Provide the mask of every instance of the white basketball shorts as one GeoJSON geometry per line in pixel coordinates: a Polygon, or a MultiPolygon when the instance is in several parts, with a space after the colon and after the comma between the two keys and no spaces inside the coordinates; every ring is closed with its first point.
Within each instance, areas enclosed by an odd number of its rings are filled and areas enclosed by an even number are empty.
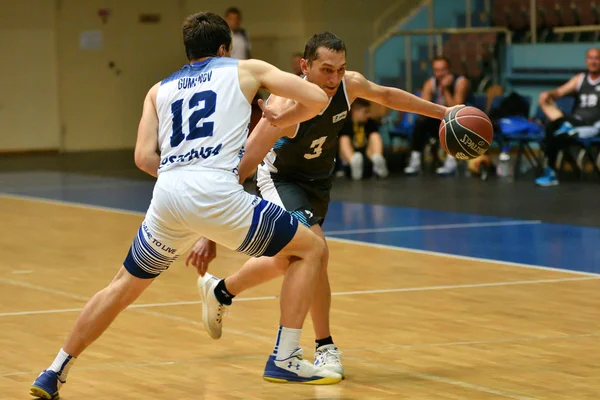
{"type": "Polygon", "coordinates": [[[274,256],[291,241],[298,228],[298,220],[279,206],[245,192],[236,175],[227,171],[211,170],[185,170],[177,169],[160,173],[154,189],[152,201],[125,260],[124,266],[134,276],[146,279],[155,277],[168,268],[177,257],[185,252],[202,236],[233,250],[255,257],[262,256],[274,256]]]}

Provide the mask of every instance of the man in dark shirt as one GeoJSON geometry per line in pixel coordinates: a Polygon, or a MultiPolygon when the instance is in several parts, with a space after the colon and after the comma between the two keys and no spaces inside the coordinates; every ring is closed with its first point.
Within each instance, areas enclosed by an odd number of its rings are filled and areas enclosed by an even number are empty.
{"type": "MultiPolygon", "coordinates": [[[[456,76],[451,73],[449,60],[444,57],[436,57],[432,61],[433,76],[425,82],[422,90],[421,97],[428,101],[447,106],[454,106],[458,104],[464,104],[467,100],[470,88],[469,81],[463,76],[456,76]]],[[[439,121],[435,119],[424,116],[419,116],[416,120],[412,135],[411,156],[409,164],[404,170],[406,174],[411,175],[418,174],[421,169],[421,162],[422,154],[427,143],[430,138],[438,137],[439,121]]],[[[456,169],[456,161],[452,156],[447,156],[444,165],[435,171],[441,175],[446,175],[454,173],[456,169]]]]}
{"type": "MultiPolygon", "coordinates": [[[[586,60],[587,72],[578,74],[561,86],[553,90],[540,93],[539,101],[540,107],[549,120],[546,130],[546,139],[544,144],[547,160],[547,165],[542,176],[536,179],[536,184],[540,186],[554,186],[559,184],[555,170],[558,153],[562,149],[566,148],[575,141],[576,136],[583,137],[583,129],[579,133],[575,127],[592,126],[600,120],[600,48],[591,48],[586,54],[586,60]],[[570,116],[565,116],[553,100],[573,93],[576,97],[574,110],[570,116]]],[[[592,135],[598,133],[592,130],[592,135]]]]}

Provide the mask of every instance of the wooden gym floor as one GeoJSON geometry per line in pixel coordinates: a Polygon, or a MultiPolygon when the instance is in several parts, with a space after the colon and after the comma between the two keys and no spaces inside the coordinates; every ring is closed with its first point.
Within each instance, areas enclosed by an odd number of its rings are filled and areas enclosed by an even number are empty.
{"type": "MultiPolygon", "coordinates": [[[[61,392],[63,399],[527,399],[598,399],[600,395],[600,311],[600,274],[525,267],[524,265],[332,239],[329,271],[333,293],[332,326],[334,338],[342,350],[348,379],[337,385],[318,387],[270,384],[261,379],[264,364],[274,342],[279,310],[277,298],[280,282],[275,281],[241,295],[226,317],[223,339],[214,342],[205,334],[200,319],[201,307],[195,286],[196,272],[186,268],[181,258],[78,360],[61,392]]],[[[30,382],[52,361],[85,301],[113,278],[142,219],[141,214],[9,196],[0,196],[0,219],[3,233],[0,244],[0,399],[27,399],[30,382]]],[[[219,254],[209,270],[220,277],[232,273],[243,263],[245,257],[219,247],[219,254]]],[[[309,319],[302,334],[305,357],[312,358],[314,337],[309,319]]]]}

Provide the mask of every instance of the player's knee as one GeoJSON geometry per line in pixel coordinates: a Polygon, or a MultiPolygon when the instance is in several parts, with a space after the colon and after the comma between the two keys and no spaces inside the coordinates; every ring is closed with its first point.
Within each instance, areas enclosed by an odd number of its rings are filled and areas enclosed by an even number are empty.
{"type": "Polygon", "coordinates": [[[311,232],[311,241],[310,245],[308,249],[308,257],[315,258],[313,259],[318,260],[318,265],[322,267],[326,261],[328,256],[328,250],[325,242],[322,238],[315,234],[311,232]]]}

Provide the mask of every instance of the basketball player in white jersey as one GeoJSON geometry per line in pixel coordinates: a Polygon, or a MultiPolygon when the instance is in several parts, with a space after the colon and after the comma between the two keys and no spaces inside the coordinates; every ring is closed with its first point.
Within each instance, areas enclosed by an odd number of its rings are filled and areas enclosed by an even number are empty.
{"type": "Polygon", "coordinates": [[[121,311],[134,301],[174,260],[201,236],[251,256],[273,256],[290,264],[283,282],[281,301],[281,319],[273,358],[269,360],[274,379],[280,377],[302,383],[323,384],[340,382],[341,376],[303,360],[299,343],[301,329],[311,302],[325,254],[324,241],[280,207],[246,192],[240,183],[237,169],[247,136],[251,110],[250,103],[260,87],[296,101],[295,107],[272,117],[272,123],[283,126],[298,123],[314,116],[327,105],[327,95],[317,86],[264,62],[256,60],[239,61],[227,57],[231,50],[231,31],[223,19],[214,13],[199,13],[186,18],[183,27],[184,44],[190,63],[152,87],[146,97],[139,126],[135,154],[136,165],[158,178],[150,206],[122,267],[109,285],[91,298],[79,316],[63,347],[50,367],[43,371],[31,387],[31,395],[47,399],[57,398],[60,386],[66,381],[68,372],[78,356],[104,332],[121,311]]]}
{"type": "MultiPolygon", "coordinates": [[[[257,184],[262,197],[281,205],[321,237],[325,239],[321,225],[326,217],[338,144],[338,135],[349,113],[351,105],[356,98],[363,98],[393,109],[420,114],[440,120],[455,107],[449,107],[427,101],[402,90],[378,85],[368,80],[358,72],[346,71],[346,46],[340,38],[330,32],[322,32],[311,37],[307,43],[301,64],[306,80],[315,83],[325,90],[330,100],[326,109],[311,119],[297,125],[283,128],[275,127],[264,119],[259,122],[249,139],[245,154],[240,165],[240,178],[245,179],[259,161],[263,161],[257,172],[257,184]]],[[[208,273],[198,280],[203,296],[204,321],[210,336],[216,338],[221,337],[223,306],[231,304],[231,298],[247,289],[285,273],[287,267],[286,260],[264,257],[249,260],[239,271],[216,284],[208,273]]],[[[311,307],[311,315],[316,337],[315,365],[323,366],[340,374],[344,373],[338,350],[331,336],[329,321],[331,293],[327,272],[326,258],[311,307]]],[[[214,254],[209,248],[209,242],[203,241],[196,245],[190,254],[192,264],[209,262],[214,254]]],[[[293,105],[293,101],[277,96],[271,96],[269,103],[280,107],[284,110],[293,105]]],[[[269,376],[269,369],[265,367],[265,379],[269,376]]]]}

